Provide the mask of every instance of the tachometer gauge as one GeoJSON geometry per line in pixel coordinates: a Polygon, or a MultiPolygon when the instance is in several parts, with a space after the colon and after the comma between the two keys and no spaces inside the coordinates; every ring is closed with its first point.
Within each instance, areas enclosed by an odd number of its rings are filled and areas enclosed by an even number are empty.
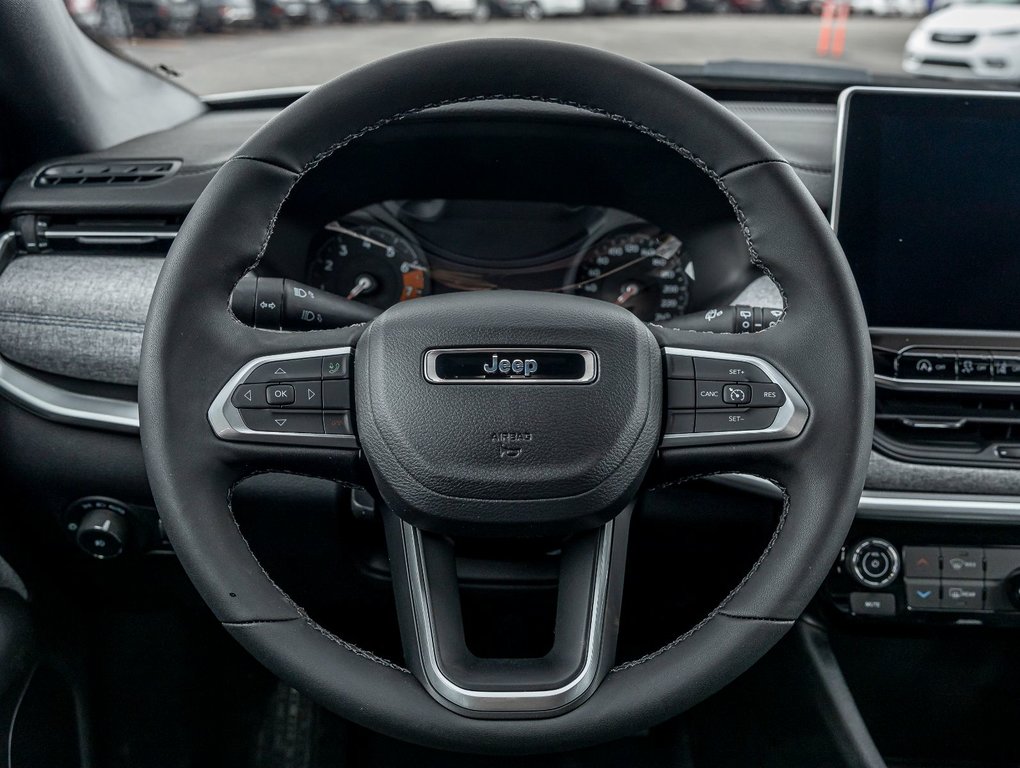
{"type": "Polygon", "coordinates": [[[588,296],[615,303],[631,311],[644,321],[665,322],[686,312],[689,299],[689,278],[684,266],[681,241],[672,235],[646,227],[641,229],[611,234],[599,241],[580,258],[573,283],[568,288],[578,295],[588,296]]]}
{"type": "Polygon", "coordinates": [[[325,227],[330,235],[315,254],[308,268],[307,282],[324,290],[383,309],[401,301],[412,299],[428,293],[430,285],[428,265],[424,258],[408,240],[389,228],[377,225],[357,225],[349,227],[333,222],[325,227]]]}

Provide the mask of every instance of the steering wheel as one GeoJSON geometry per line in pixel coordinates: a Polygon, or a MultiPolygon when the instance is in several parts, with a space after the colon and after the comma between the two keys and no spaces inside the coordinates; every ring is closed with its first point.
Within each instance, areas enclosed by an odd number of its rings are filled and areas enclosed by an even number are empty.
{"type": "Polygon", "coordinates": [[[224,164],[189,214],[166,261],[152,301],[143,344],[140,397],[141,429],[148,478],[167,533],[189,577],[226,630],[280,678],[350,721],[433,747],[479,752],[542,752],[595,743],[644,729],[690,707],[737,677],[783,636],[821,585],[855,514],[869,456],[873,411],[871,353],[863,310],[843,253],[819,210],[788,164],[757,135],[714,101],[662,71],[593,49],[540,41],[486,40],[441,45],[399,54],[345,75],[311,92],[275,117],[224,164]],[[502,99],[566,106],[622,125],[669,149],[675,164],[694,163],[726,198],[746,239],[748,257],[780,286],[787,311],[776,324],[753,334],[704,333],[647,325],[616,305],[581,297],[516,291],[458,293],[402,302],[366,325],[298,334],[259,330],[240,324],[229,308],[230,291],[262,258],[281,211],[295,186],[324,160],[340,163],[363,136],[441,106],[502,99]],[[406,661],[386,660],[329,633],[283,593],[257,562],[231,515],[231,491],[243,478],[263,472],[292,472],[375,489],[381,500],[406,661]],[[767,548],[729,595],[695,626],[651,655],[620,662],[615,656],[630,511],[639,491],[656,483],[729,471],[769,478],[783,491],[784,507],[767,548]],[[535,659],[479,659],[466,647],[451,536],[563,538],[555,637],[550,653],[535,659]]]}

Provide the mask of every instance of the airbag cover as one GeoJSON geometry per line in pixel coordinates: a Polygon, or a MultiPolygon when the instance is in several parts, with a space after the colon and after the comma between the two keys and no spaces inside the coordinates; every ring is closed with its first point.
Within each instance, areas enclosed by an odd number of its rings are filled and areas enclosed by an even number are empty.
{"type": "Polygon", "coordinates": [[[587,298],[535,292],[498,291],[442,295],[400,303],[373,321],[357,345],[355,364],[356,407],[361,444],[387,504],[407,520],[428,529],[478,533],[561,529],[602,522],[620,510],[636,492],[660,439],[662,378],[659,346],[645,325],[623,308],[587,298]],[[587,350],[597,358],[597,375],[591,383],[551,383],[540,379],[549,357],[538,353],[538,371],[527,365],[528,383],[473,382],[435,383],[426,380],[424,360],[430,349],[481,349],[477,364],[523,356],[500,354],[507,349],[587,350]]]}

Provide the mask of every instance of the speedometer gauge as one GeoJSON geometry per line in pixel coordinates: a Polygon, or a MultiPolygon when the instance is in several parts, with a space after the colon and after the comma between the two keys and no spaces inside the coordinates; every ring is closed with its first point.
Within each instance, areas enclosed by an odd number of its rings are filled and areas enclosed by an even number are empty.
{"type": "Polygon", "coordinates": [[[326,226],[330,236],[317,250],[308,268],[307,282],[324,290],[383,309],[401,301],[416,298],[428,292],[430,285],[428,264],[412,243],[391,229],[377,225],[357,225],[348,227],[334,222],[326,226]]]}
{"type": "Polygon", "coordinates": [[[674,236],[649,227],[644,227],[611,234],[599,241],[581,257],[571,287],[575,294],[597,298],[617,304],[631,311],[643,321],[664,322],[685,313],[689,300],[689,280],[683,264],[682,242],[674,236]]]}

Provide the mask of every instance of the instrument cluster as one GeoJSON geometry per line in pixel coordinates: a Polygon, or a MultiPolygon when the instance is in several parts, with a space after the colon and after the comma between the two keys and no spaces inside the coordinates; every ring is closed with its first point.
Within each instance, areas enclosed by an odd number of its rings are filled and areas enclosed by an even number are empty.
{"type": "MultiPolygon", "coordinates": [[[[376,205],[326,223],[311,244],[305,280],[314,287],[381,309],[430,294],[474,290],[517,289],[569,293],[615,303],[648,322],[665,323],[699,308],[692,299],[699,270],[694,253],[680,237],[642,219],[609,208],[531,204],[532,219],[521,213],[520,204],[491,203],[491,218],[483,223],[486,203],[459,204],[446,201],[402,201],[376,205]]],[[[717,299],[714,291],[700,291],[717,299]]]]}

